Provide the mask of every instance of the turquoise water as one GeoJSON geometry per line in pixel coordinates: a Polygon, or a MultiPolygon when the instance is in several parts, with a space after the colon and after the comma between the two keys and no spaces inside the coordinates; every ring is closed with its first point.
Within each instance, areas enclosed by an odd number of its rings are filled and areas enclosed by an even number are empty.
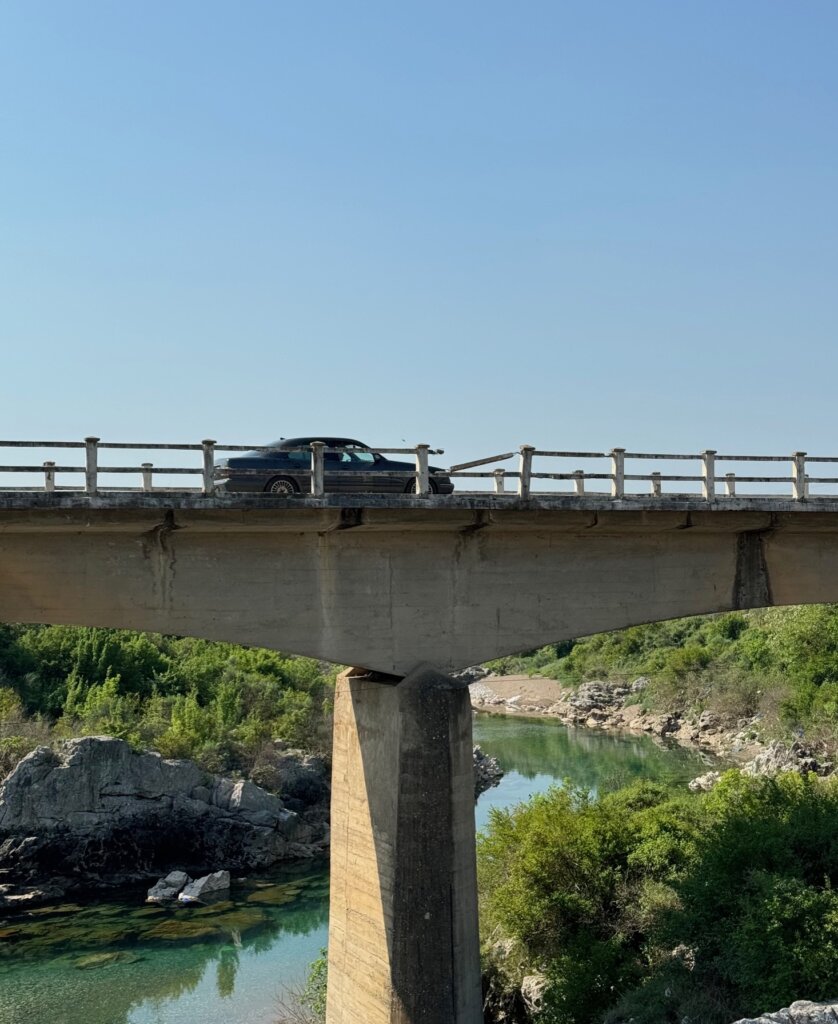
{"type": "MultiPolygon", "coordinates": [[[[40,909],[0,920],[0,1024],[276,1024],[283,993],[300,984],[327,937],[328,880],[326,864],[308,864],[235,885],[229,900],[204,908],[163,908],[143,905],[144,891],[120,894],[118,899],[40,909]]],[[[663,749],[645,737],[624,738],[582,730],[571,730],[551,721],[482,715],[475,717],[475,742],[499,759],[507,772],[501,784],[481,797],[476,808],[477,828],[485,826],[491,807],[508,807],[564,778],[593,791],[614,787],[639,777],[685,781],[705,769],[699,756],[679,749],[663,749]]]]}

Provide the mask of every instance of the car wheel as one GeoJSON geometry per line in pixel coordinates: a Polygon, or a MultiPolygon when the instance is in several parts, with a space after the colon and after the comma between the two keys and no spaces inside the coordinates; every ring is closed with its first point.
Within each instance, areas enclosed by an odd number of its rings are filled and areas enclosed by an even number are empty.
{"type": "MultiPolygon", "coordinates": [[[[417,482],[415,478],[412,478],[405,487],[404,493],[408,494],[412,493],[416,493],[417,482]]],[[[430,493],[435,495],[438,491],[438,488],[434,480],[430,478],[429,483],[430,493]]]]}
{"type": "Polygon", "coordinates": [[[298,493],[299,488],[295,481],[288,477],[275,477],[270,480],[265,488],[266,492],[283,496],[288,496],[298,493]]]}

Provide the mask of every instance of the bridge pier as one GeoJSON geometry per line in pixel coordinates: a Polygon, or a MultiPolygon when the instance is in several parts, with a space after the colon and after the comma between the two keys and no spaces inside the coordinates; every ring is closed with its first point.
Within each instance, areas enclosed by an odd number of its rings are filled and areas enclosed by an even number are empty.
{"type": "Polygon", "coordinates": [[[471,709],[467,686],[424,666],[401,680],[348,670],[338,678],[335,700],[331,830],[331,877],[327,1024],[479,1024],[482,1018],[477,911],[471,709]]]}

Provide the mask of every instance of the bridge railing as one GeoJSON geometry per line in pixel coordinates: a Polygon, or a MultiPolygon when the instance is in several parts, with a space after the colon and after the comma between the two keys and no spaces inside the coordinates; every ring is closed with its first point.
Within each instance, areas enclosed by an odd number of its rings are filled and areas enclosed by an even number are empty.
{"type": "MultiPolygon", "coordinates": [[[[0,449],[39,449],[57,452],[68,450],[83,451],[83,465],[66,464],[53,458],[37,464],[0,465],[0,473],[43,477],[43,483],[37,485],[26,479],[16,486],[0,486],[0,491],[65,492],[93,495],[109,492],[201,493],[212,495],[223,472],[216,462],[218,453],[276,451],[276,446],[220,444],[210,439],[191,444],[138,443],[107,442],[92,436],[80,441],[0,441],[0,449]],[[176,453],[181,452],[200,453],[200,465],[156,465],[147,461],[137,465],[103,465],[100,460],[101,452],[110,450],[176,453]],[[195,486],[165,487],[155,483],[155,477],[178,477],[199,476],[201,481],[195,486]],[[100,477],[110,474],[131,475],[140,479],[140,486],[104,486],[100,477]],[[82,477],[76,484],[58,483],[58,476],[82,477]]],[[[366,448],[355,446],[328,447],[321,441],[306,446],[282,449],[285,454],[306,453],[309,457],[308,466],[294,466],[290,474],[309,479],[311,496],[322,496],[325,492],[325,455],[333,453],[364,453],[386,455],[411,455],[414,460],[415,492],[421,495],[432,493],[428,455],[444,454],[441,449],[433,449],[425,443],[411,448],[366,448]]],[[[235,477],[265,477],[266,471],[262,468],[251,469],[235,467],[235,477]]],[[[369,473],[368,467],[341,469],[341,476],[360,480],[369,473]]],[[[376,471],[376,478],[404,478],[404,471],[376,471]]]]}
{"type": "MultiPolygon", "coordinates": [[[[607,452],[577,452],[539,449],[530,445],[522,445],[516,450],[452,466],[448,472],[452,480],[492,480],[495,494],[508,494],[523,498],[538,494],[536,481],[548,481],[566,484],[565,491],[577,496],[609,495],[616,500],[644,497],[674,498],[699,496],[708,502],[739,497],[775,497],[783,493],[797,500],[838,495],[838,476],[810,475],[808,468],[814,464],[838,464],[838,457],[811,456],[799,451],[786,456],[721,454],[711,449],[692,454],[632,452],[622,448],[614,448],[607,452]],[[644,473],[627,471],[627,464],[633,461],[653,461],[659,464],[694,462],[696,473],[663,472],[659,469],[644,473]],[[606,462],[602,469],[542,471],[542,459],[583,461],[587,463],[606,462]],[[748,464],[782,463],[788,470],[780,474],[756,473],[748,464]],[[746,467],[746,471],[719,472],[719,463],[746,467]],[[832,485],[832,494],[813,494],[811,488],[832,485]],[[496,463],[517,459],[516,469],[500,468],[496,463]],[[770,493],[754,492],[753,485],[769,485],[770,493]],[[744,484],[747,492],[736,490],[744,484]],[[685,492],[682,484],[692,485],[685,492]]],[[[554,487],[549,494],[561,489],[554,487]]]]}
{"type": "MultiPolygon", "coordinates": [[[[511,499],[547,494],[564,494],[624,500],[635,498],[702,498],[709,502],[746,498],[787,496],[799,501],[838,496],[838,476],[825,475],[821,466],[838,465],[838,457],[811,456],[799,451],[785,456],[721,454],[711,449],[692,454],[635,452],[620,448],[599,452],[547,450],[524,444],[517,449],[451,466],[447,472],[454,483],[473,481],[511,499]],[[656,468],[641,473],[651,461],[656,468]],[[685,463],[684,468],[693,472],[675,472],[685,463]],[[514,459],[513,466],[498,465],[514,459]],[[759,472],[763,468],[779,472],[759,472]]],[[[90,436],[82,441],[0,441],[0,449],[46,451],[53,457],[37,463],[0,464],[0,475],[13,474],[16,483],[0,486],[0,491],[65,492],[92,495],[111,492],[198,493],[213,495],[223,472],[215,460],[226,453],[276,451],[276,446],[222,444],[210,439],[188,444],[106,442],[90,436]],[[157,457],[174,464],[135,463],[128,456],[116,465],[103,462],[110,453],[161,453],[157,457]],[[109,474],[127,479],[120,487],[102,483],[109,474]],[[176,464],[180,453],[188,453],[190,464],[176,464]],[[196,478],[194,486],[183,482],[183,478],[196,478]]],[[[416,494],[429,495],[433,490],[428,456],[444,453],[423,443],[409,448],[327,447],[323,442],[282,451],[307,456],[293,468],[293,475],[309,481],[308,494],[321,497],[325,492],[326,455],[334,453],[360,453],[411,456],[416,494]]],[[[341,469],[341,477],[360,481],[369,473],[369,467],[341,469]]],[[[266,477],[265,468],[235,468],[235,477],[266,477]]],[[[405,477],[405,472],[376,472],[376,478],[405,477]]]]}

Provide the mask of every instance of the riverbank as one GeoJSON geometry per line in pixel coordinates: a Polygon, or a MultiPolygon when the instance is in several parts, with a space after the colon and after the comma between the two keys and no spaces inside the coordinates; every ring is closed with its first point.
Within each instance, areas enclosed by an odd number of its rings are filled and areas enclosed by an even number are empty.
{"type": "MultiPolygon", "coordinates": [[[[0,908],[0,1022],[45,1021],[57,1024],[203,1024],[277,1024],[279,999],[302,987],[309,966],[327,942],[328,873],[321,859],[279,865],[265,874],[253,873],[245,883],[234,877],[230,904],[206,908],[144,905],[147,884],[122,891],[101,891],[55,906],[13,914],[0,908]]],[[[506,810],[567,780],[595,794],[642,778],[682,785],[703,767],[693,752],[657,745],[644,736],[626,737],[563,728],[556,721],[483,715],[474,722],[474,741],[489,758],[498,758],[506,772],[498,785],[481,794],[475,807],[478,832],[487,828],[493,810],[506,810]]]]}
{"type": "Polygon", "coordinates": [[[759,716],[729,722],[707,710],[695,715],[649,709],[642,699],[649,681],[643,676],[630,683],[592,680],[573,688],[548,677],[520,675],[503,676],[489,675],[470,683],[472,706],[478,712],[554,719],[570,727],[591,729],[609,732],[647,735],[663,743],[673,743],[711,755],[754,774],[770,774],[782,770],[793,770],[826,776],[835,772],[834,753],[822,742],[810,747],[798,740],[784,741],[764,735],[759,716]]]}

